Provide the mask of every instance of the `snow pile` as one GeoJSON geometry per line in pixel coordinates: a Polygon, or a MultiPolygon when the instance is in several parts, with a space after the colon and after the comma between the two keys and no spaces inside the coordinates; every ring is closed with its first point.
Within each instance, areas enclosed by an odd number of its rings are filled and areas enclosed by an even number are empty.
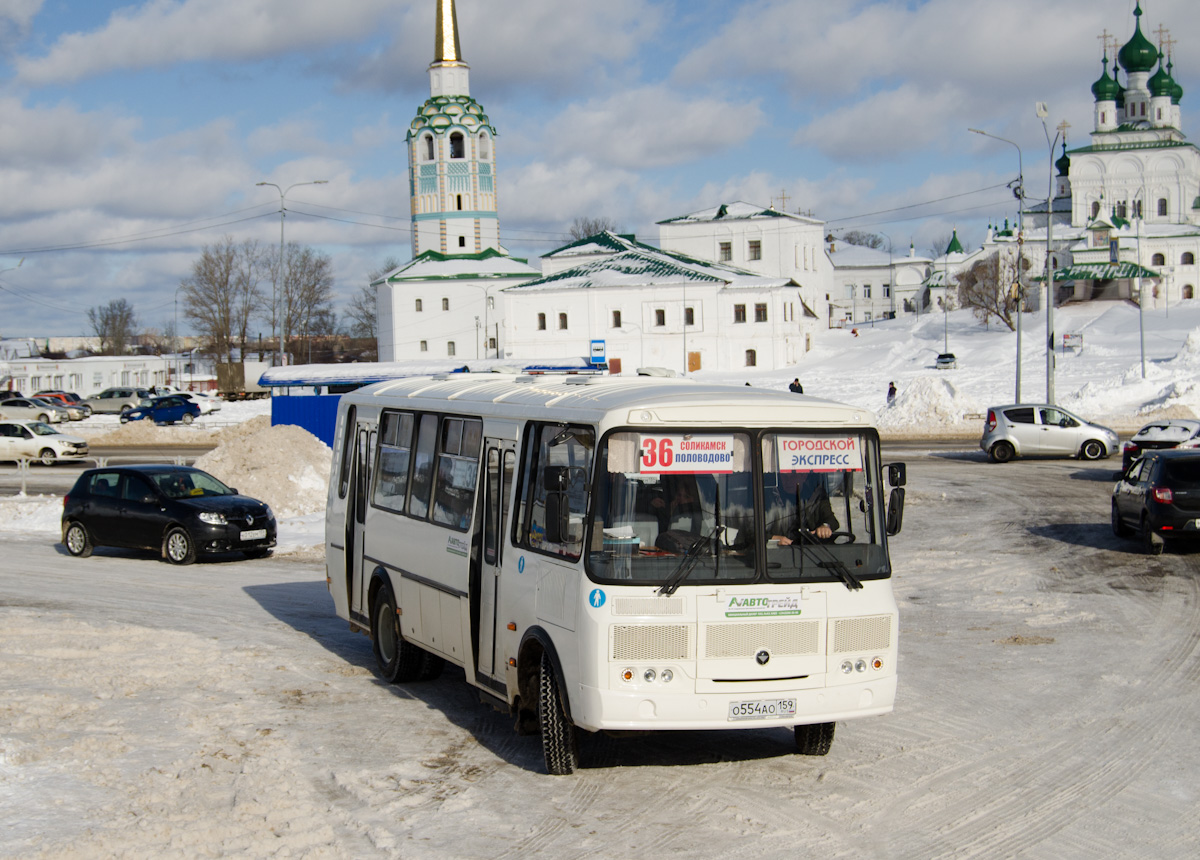
{"type": "Polygon", "coordinates": [[[19,496],[4,500],[3,515],[0,519],[0,532],[6,532],[22,534],[31,533],[58,533],[61,527],[62,505],[61,497],[53,496],[19,496]]]}
{"type": "Polygon", "coordinates": [[[295,425],[270,425],[269,417],[262,415],[221,433],[219,446],[198,459],[194,465],[236,488],[242,493],[268,502],[278,518],[297,517],[323,511],[332,458],[331,449],[307,431],[295,425]]]}
{"type": "Polygon", "coordinates": [[[104,434],[90,437],[90,444],[111,446],[127,445],[182,444],[209,445],[215,441],[217,431],[203,429],[198,424],[186,425],[180,424],[160,426],[149,420],[129,421],[104,434]]]}
{"type": "Polygon", "coordinates": [[[913,377],[905,388],[900,388],[893,403],[879,412],[877,424],[882,429],[904,429],[915,433],[927,426],[932,433],[965,432],[974,432],[978,430],[978,417],[986,408],[973,399],[961,393],[948,379],[935,376],[913,377]]]}

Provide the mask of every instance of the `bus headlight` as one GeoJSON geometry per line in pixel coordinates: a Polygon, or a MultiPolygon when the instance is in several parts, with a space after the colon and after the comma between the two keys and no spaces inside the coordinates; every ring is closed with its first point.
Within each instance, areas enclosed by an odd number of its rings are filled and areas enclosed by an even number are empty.
{"type": "Polygon", "coordinates": [[[648,683],[653,682],[656,677],[656,673],[654,669],[649,668],[644,671],[643,676],[644,680],[648,683]]]}
{"type": "Polygon", "coordinates": [[[858,659],[855,663],[854,667],[857,672],[861,673],[866,671],[867,665],[866,661],[862,659],[858,659]]]}
{"type": "Polygon", "coordinates": [[[663,669],[659,675],[660,680],[664,683],[669,683],[673,678],[673,673],[671,669],[663,669]]]}
{"type": "Polygon", "coordinates": [[[854,668],[852,662],[848,660],[842,662],[840,667],[842,672],[847,675],[852,673],[854,668]]]}

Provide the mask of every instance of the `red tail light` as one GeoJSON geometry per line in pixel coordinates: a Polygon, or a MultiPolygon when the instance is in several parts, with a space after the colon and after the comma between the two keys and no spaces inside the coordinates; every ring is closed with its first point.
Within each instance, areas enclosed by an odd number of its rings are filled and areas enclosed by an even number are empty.
{"type": "Polygon", "coordinates": [[[994,410],[989,409],[986,421],[985,432],[989,432],[995,429],[997,422],[994,410]]]}
{"type": "Polygon", "coordinates": [[[1153,490],[1153,496],[1156,501],[1164,503],[1171,503],[1173,500],[1173,494],[1171,489],[1166,487],[1155,487],[1153,490]]]}
{"type": "Polygon", "coordinates": [[[63,504],[64,508],[66,507],[69,501],[69,494],[64,494],[63,500],[63,504]]]}

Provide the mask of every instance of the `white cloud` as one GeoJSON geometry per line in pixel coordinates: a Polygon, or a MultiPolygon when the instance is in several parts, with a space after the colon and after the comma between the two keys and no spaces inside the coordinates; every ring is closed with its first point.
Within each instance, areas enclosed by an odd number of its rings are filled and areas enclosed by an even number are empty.
{"type": "Polygon", "coordinates": [[[739,103],[711,98],[691,99],[660,86],[649,86],[620,92],[605,99],[573,104],[551,123],[546,136],[555,155],[582,153],[600,163],[632,169],[667,166],[690,162],[742,143],[760,127],[764,119],[757,103],[739,103]]]}
{"type": "Polygon", "coordinates": [[[211,59],[253,61],[300,49],[331,44],[367,36],[386,14],[395,12],[396,0],[356,0],[352,3],[331,3],[326,0],[151,0],[144,5],[115,11],[102,29],[89,33],[69,33],[58,39],[45,56],[17,59],[18,78],[30,85],[70,82],[116,70],[171,66],[177,63],[211,59]]]}
{"type": "Polygon", "coordinates": [[[0,52],[6,52],[9,45],[25,38],[29,31],[34,18],[42,6],[43,0],[0,0],[0,52]]]}

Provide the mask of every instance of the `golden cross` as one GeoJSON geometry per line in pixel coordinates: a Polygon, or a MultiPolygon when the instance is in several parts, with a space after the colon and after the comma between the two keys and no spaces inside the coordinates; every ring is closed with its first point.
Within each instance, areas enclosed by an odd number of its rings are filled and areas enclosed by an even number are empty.
{"type": "Polygon", "coordinates": [[[1069,123],[1064,119],[1056,128],[1062,134],[1064,143],[1065,143],[1067,130],[1071,127],[1069,123]]]}
{"type": "Polygon", "coordinates": [[[1158,38],[1159,49],[1161,53],[1164,40],[1169,35],[1169,31],[1161,23],[1157,29],[1158,30],[1153,31],[1158,38]]]}
{"type": "Polygon", "coordinates": [[[1115,43],[1115,36],[1110,36],[1105,28],[1100,36],[1096,37],[1102,40],[1104,54],[1107,56],[1107,52],[1110,44],[1110,37],[1115,43]]]}
{"type": "Polygon", "coordinates": [[[781,207],[781,211],[787,213],[787,200],[789,199],[786,193],[785,189],[781,189],[780,200],[781,207]]]}
{"type": "MultiPolygon", "coordinates": [[[[1162,39],[1162,46],[1165,46],[1165,52],[1169,59],[1171,55],[1173,47],[1177,40],[1171,38],[1168,30],[1168,34],[1162,39]]],[[[1160,46],[1160,52],[1162,49],[1160,46]]]]}

